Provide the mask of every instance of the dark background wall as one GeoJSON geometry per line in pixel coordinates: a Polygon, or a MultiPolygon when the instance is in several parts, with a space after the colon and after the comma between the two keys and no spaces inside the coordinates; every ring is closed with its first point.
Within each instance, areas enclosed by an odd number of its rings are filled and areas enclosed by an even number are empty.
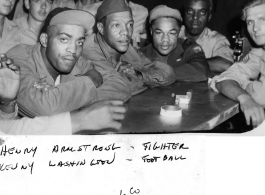
{"type": "MultiPolygon", "coordinates": [[[[241,10],[242,4],[247,0],[213,0],[214,8],[212,17],[208,25],[208,27],[221,33],[227,37],[230,41],[232,41],[232,37],[235,33],[236,30],[241,30],[242,25],[244,25],[240,18],[241,16],[241,10]]],[[[163,4],[169,6],[167,7],[175,8],[181,11],[183,7],[183,2],[186,0],[132,0],[132,2],[140,4],[146,7],[149,11],[150,12],[155,6],[163,4]]]]}

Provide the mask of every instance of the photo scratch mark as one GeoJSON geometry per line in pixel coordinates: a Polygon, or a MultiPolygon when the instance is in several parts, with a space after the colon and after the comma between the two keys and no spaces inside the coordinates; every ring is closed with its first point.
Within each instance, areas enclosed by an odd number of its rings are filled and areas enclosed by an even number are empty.
{"type": "Polygon", "coordinates": [[[4,144],[5,143],[5,139],[4,141],[1,137],[0,140],[0,146],[4,144]]]}
{"type": "Polygon", "coordinates": [[[125,159],[128,161],[132,161],[132,159],[125,159]]]}

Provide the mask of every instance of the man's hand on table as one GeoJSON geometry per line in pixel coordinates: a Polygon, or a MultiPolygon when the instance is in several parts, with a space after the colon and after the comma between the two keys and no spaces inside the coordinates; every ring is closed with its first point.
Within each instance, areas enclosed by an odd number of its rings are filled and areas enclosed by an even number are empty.
{"type": "Polygon", "coordinates": [[[0,54],[0,98],[13,100],[16,98],[19,88],[20,78],[20,74],[19,67],[13,64],[13,60],[8,58],[7,58],[5,54],[0,54]]]}
{"type": "Polygon", "coordinates": [[[136,73],[134,67],[133,68],[132,64],[126,63],[128,62],[119,61],[116,66],[115,69],[118,73],[119,72],[126,74],[133,74],[135,75],[136,73]]]}
{"type": "Polygon", "coordinates": [[[144,78],[143,77],[141,72],[135,70],[133,66],[127,62],[123,61],[119,61],[114,68],[115,68],[116,71],[121,73],[138,77],[140,79],[144,78]]]}
{"type": "Polygon", "coordinates": [[[119,129],[121,128],[121,120],[123,120],[124,119],[126,110],[124,106],[123,107],[123,102],[118,100],[107,100],[103,101],[97,102],[91,105],[80,110],[71,112],[71,118],[72,124],[73,134],[79,131],[84,130],[98,130],[106,128],[110,128],[119,129]]]}
{"type": "Polygon", "coordinates": [[[252,125],[255,127],[256,127],[262,123],[265,119],[264,110],[264,108],[254,101],[252,97],[246,94],[243,94],[238,96],[238,100],[240,104],[241,109],[244,114],[246,119],[247,125],[250,125],[250,121],[252,121],[252,125]]]}

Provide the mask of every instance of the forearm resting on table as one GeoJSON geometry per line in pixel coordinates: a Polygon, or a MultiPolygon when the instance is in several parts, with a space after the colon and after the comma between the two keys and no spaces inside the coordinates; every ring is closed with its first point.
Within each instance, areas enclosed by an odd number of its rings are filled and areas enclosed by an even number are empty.
{"type": "Polygon", "coordinates": [[[218,91],[231,99],[236,100],[234,101],[242,102],[243,99],[247,98],[251,98],[251,96],[243,89],[240,86],[236,81],[232,80],[223,80],[223,81],[216,83],[216,88],[218,91]]]}
{"type": "Polygon", "coordinates": [[[234,63],[222,57],[218,56],[215,57],[209,58],[208,57],[207,61],[210,67],[210,71],[217,72],[222,72],[228,69],[228,68],[234,63]]]}

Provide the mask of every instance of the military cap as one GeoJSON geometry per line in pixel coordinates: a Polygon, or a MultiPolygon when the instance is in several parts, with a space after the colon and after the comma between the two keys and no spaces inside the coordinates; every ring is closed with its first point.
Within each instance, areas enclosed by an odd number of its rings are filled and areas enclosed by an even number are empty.
{"type": "Polygon", "coordinates": [[[65,7],[60,7],[53,9],[48,15],[45,21],[44,25],[42,29],[42,32],[46,32],[49,26],[57,25],[61,24],[78,25],[83,27],[88,31],[93,27],[95,23],[95,19],[93,15],[88,12],[81,10],[73,9],[65,7]]]}
{"type": "Polygon", "coordinates": [[[127,11],[131,11],[131,8],[130,8],[128,3],[127,0],[104,0],[102,4],[99,7],[97,11],[96,20],[99,21],[106,16],[114,13],[127,11]]]}
{"type": "Polygon", "coordinates": [[[181,21],[182,21],[182,18],[180,13],[177,9],[173,9],[168,7],[165,5],[161,5],[157,6],[150,12],[149,23],[151,23],[151,21],[156,19],[160,17],[172,17],[177,19],[181,21]]]}

